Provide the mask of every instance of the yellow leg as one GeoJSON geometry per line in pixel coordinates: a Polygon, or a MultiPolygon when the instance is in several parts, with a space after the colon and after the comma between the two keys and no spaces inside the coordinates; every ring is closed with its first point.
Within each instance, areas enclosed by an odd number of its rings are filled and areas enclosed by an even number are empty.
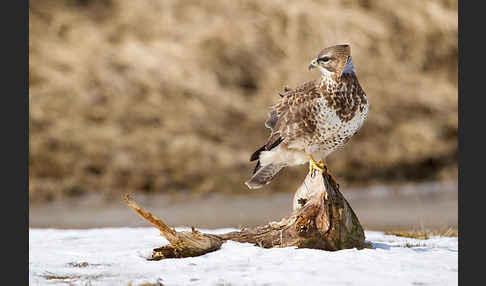
{"type": "Polygon", "coordinates": [[[318,171],[327,175],[337,184],[337,182],[333,175],[328,172],[328,169],[324,160],[319,161],[319,162],[314,160],[312,156],[313,155],[308,154],[309,160],[309,173],[312,175],[314,171],[314,170],[318,170],[318,171]]]}
{"type": "Polygon", "coordinates": [[[317,170],[322,173],[326,172],[326,165],[324,161],[325,160],[318,162],[313,159],[312,155],[308,154],[309,160],[309,172],[312,174],[314,170],[317,170]]]}

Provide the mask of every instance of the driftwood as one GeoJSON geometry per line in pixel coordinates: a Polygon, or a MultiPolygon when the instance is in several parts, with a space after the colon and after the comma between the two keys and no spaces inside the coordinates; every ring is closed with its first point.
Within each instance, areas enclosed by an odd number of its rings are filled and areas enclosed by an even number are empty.
{"type": "Polygon", "coordinates": [[[157,260],[165,258],[178,258],[199,256],[219,249],[224,242],[228,240],[251,243],[264,248],[285,247],[311,248],[332,251],[351,248],[364,248],[369,246],[365,241],[364,231],[358,219],[352,209],[339,190],[339,187],[330,174],[314,171],[313,175],[308,173],[303,183],[295,193],[293,205],[293,213],[277,222],[271,222],[266,225],[253,228],[247,228],[224,234],[215,235],[202,233],[192,228],[192,231],[177,232],[169,227],[161,220],[155,217],[137,204],[126,194],[125,199],[127,205],[134,210],[143,218],[147,220],[160,230],[161,234],[169,241],[169,245],[153,250],[152,260],[157,260]]]}

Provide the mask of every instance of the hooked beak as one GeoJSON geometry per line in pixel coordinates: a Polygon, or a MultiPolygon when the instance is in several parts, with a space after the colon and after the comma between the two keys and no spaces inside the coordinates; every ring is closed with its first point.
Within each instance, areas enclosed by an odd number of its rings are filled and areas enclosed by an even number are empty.
{"type": "Polygon", "coordinates": [[[312,70],[312,69],[317,67],[317,60],[315,59],[309,64],[308,69],[309,71],[312,70]]]}

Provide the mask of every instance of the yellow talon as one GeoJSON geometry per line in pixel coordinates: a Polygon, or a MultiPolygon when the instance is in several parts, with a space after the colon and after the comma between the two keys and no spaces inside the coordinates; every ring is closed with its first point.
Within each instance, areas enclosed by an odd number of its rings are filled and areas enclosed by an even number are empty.
{"type": "Polygon", "coordinates": [[[326,172],[326,165],[324,161],[325,160],[323,160],[319,162],[315,161],[311,155],[308,155],[309,159],[309,172],[312,174],[314,170],[317,170],[322,173],[326,172]]]}
{"type": "Polygon", "coordinates": [[[314,160],[312,156],[313,155],[308,154],[309,160],[309,172],[311,175],[312,177],[314,170],[317,170],[322,173],[320,174],[325,174],[330,177],[330,179],[336,183],[337,185],[337,182],[333,175],[328,172],[328,169],[324,160],[319,161],[319,162],[314,160]]]}

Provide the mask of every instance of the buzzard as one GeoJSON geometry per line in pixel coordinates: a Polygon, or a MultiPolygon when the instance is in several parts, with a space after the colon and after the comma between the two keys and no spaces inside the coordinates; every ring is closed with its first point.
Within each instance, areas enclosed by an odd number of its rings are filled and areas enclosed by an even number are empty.
{"type": "Polygon", "coordinates": [[[266,143],[252,154],[250,161],[258,160],[252,176],[245,184],[251,189],[259,188],[270,182],[281,171],[286,167],[303,164],[309,161],[309,172],[316,170],[323,172],[327,172],[326,164],[324,160],[328,155],[348,142],[355,133],[359,130],[367,116],[369,108],[369,104],[365,93],[359,83],[351,57],[350,45],[336,45],[321,50],[311,62],[308,69],[318,69],[322,74],[320,78],[303,84],[293,89],[285,88],[284,93],[280,94],[281,98],[280,102],[274,105],[264,125],[272,131],[266,143]]]}

